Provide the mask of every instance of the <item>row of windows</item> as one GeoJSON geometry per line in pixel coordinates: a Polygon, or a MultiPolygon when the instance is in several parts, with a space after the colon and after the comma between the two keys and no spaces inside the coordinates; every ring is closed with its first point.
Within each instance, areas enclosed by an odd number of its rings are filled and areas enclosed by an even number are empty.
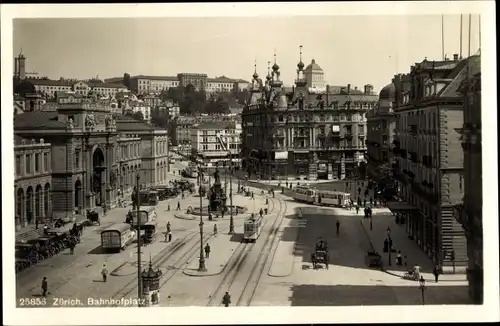
{"type": "MultiPolygon", "coordinates": [[[[360,114],[356,113],[351,115],[350,114],[330,115],[314,115],[312,121],[342,121],[365,121],[366,117],[364,113],[360,114]]],[[[307,120],[305,115],[299,115],[297,116],[289,115],[288,118],[288,122],[304,122],[307,120]]],[[[277,122],[285,122],[287,117],[280,115],[273,119],[277,122]]],[[[272,122],[272,118],[270,116],[269,121],[272,122]]]]}
{"type": "Polygon", "coordinates": [[[160,154],[165,154],[167,151],[167,142],[165,141],[157,141],[156,144],[156,153],[162,155],[160,154]]]}
{"type": "Polygon", "coordinates": [[[16,155],[16,177],[21,177],[19,176],[48,172],[50,171],[50,162],[49,153],[43,153],[43,162],[41,161],[42,157],[42,153],[33,153],[35,154],[16,155]],[[23,162],[24,164],[24,170],[23,167],[23,162]]]}

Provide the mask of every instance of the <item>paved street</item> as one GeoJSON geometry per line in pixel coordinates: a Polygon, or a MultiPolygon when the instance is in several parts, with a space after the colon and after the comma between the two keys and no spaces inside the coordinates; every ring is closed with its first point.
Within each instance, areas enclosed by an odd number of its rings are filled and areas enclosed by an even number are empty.
{"type": "MultiPolygon", "coordinates": [[[[136,297],[137,253],[136,244],[132,244],[123,251],[116,254],[104,254],[100,252],[100,232],[114,223],[123,222],[126,214],[130,207],[113,209],[102,220],[100,226],[93,226],[86,229],[81,239],[81,243],[76,247],[74,255],[70,255],[68,250],[18,274],[16,285],[16,294],[18,298],[25,297],[39,296],[41,291],[41,279],[45,276],[48,280],[50,297],[56,298],[79,298],[85,302],[87,297],[109,298],[136,297]],[[103,283],[101,279],[100,270],[105,263],[110,273],[107,283],[103,283]]],[[[173,269],[179,269],[172,262],[179,261],[192,251],[199,239],[199,232],[198,219],[192,220],[179,219],[174,217],[177,198],[166,201],[162,201],[156,207],[158,218],[158,227],[157,240],[153,243],[142,248],[142,264],[144,269],[147,265],[151,256],[154,263],[155,268],[160,268],[165,273],[173,269]],[[171,222],[173,238],[171,243],[165,243],[164,236],[167,221],[171,222]],[[170,201],[171,211],[167,211],[167,206],[170,201]]],[[[222,233],[227,233],[229,222],[229,216],[212,222],[206,221],[204,231],[206,240],[213,236],[213,225],[217,224],[220,234],[218,240],[211,243],[214,253],[224,246],[222,233]]],[[[265,206],[265,198],[258,196],[253,201],[248,197],[235,195],[233,199],[234,204],[257,210],[265,206]]],[[[198,207],[200,198],[196,196],[188,196],[185,200],[179,199],[181,206],[181,212],[185,212],[187,206],[198,207]]],[[[242,232],[243,215],[235,216],[235,225],[237,232],[242,232]]],[[[274,202],[270,202],[269,206],[270,210],[274,210],[274,202]]],[[[54,303],[49,299],[48,305],[54,303]]]]}
{"type": "MultiPolygon", "coordinates": [[[[308,207],[303,209],[304,217],[300,222],[296,222],[294,227],[299,229],[297,242],[288,259],[294,261],[293,273],[289,276],[279,277],[266,275],[261,282],[252,305],[288,305],[296,306],[305,305],[309,306],[322,305],[390,305],[421,304],[421,295],[418,283],[401,279],[399,276],[389,274],[379,269],[371,269],[366,266],[364,258],[366,250],[370,248],[370,243],[360,223],[361,216],[355,216],[354,211],[326,208],[308,207]],[[316,240],[320,236],[327,240],[329,245],[330,265],[328,270],[321,268],[313,271],[310,259],[316,240]],[[340,236],[335,235],[335,222],[340,221],[340,236]]],[[[462,280],[450,280],[438,283],[428,282],[425,297],[426,304],[467,304],[467,283],[462,280]]],[[[388,216],[374,216],[374,221],[379,217],[384,219],[388,216]]],[[[377,227],[387,221],[381,220],[377,227]]],[[[306,205],[290,204],[295,207],[306,205]]],[[[291,238],[282,241],[293,241],[291,238]]]]}

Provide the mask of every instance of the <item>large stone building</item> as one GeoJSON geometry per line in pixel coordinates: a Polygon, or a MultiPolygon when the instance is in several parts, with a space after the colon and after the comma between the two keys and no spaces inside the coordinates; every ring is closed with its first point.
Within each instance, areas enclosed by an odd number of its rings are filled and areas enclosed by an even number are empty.
{"type": "Polygon", "coordinates": [[[223,165],[228,166],[231,159],[235,165],[239,165],[240,157],[240,148],[241,142],[240,138],[241,132],[241,124],[230,121],[224,122],[205,122],[195,125],[191,128],[191,139],[192,157],[199,161],[204,163],[208,167],[215,166],[215,162],[219,162],[223,165]],[[222,138],[226,140],[227,152],[216,137],[217,134],[220,134],[222,138]],[[230,157],[228,152],[232,152],[230,157]]]}
{"type": "Polygon", "coordinates": [[[481,108],[481,72],[476,69],[468,72],[468,77],[464,82],[462,86],[462,92],[464,96],[463,125],[460,131],[462,136],[462,144],[464,159],[464,192],[463,203],[457,204],[454,211],[455,217],[464,228],[467,240],[467,253],[468,257],[467,278],[469,282],[469,293],[472,302],[476,304],[483,304],[484,285],[483,280],[483,220],[482,163],[482,138],[481,129],[482,125],[481,108]]]}
{"type": "MultiPolygon", "coordinates": [[[[286,92],[280,79],[280,69],[276,62],[268,72],[265,83],[260,79],[256,71],[253,76],[251,92],[249,103],[242,112],[242,145],[243,165],[249,173],[255,173],[264,178],[289,176],[314,180],[319,179],[344,179],[353,176],[359,164],[364,161],[366,129],[366,112],[377,103],[377,95],[372,94],[372,85],[366,85],[363,92],[354,89],[349,85],[342,87],[328,85],[323,89],[309,85],[302,60],[300,59],[294,88],[290,94],[286,92]]],[[[321,85],[323,76],[318,65],[312,60],[308,74],[320,77],[311,79],[321,85]]]]}
{"type": "Polygon", "coordinates": [[[158,130],[147,124],[125,117],[114,120],[109,102],[97,101],[86,98],[69,96],[59,99],[55,110],[29,112],[16,115],[14,121],[16,163],[16,225],[23,226],[27,223],[34,223],[35,218],[45,219],[49,217],[70,219],[76,214],[81,214],[86,209],[105,205],[111,207],[115,205],[118,194],[125,194],[132,189],[136,173],[141,173],[140,186],[147,186],[161,183],[166,181],[168,139],[165,130],[158,130]]]}
{"type": "Polygon", "coordinates": [[[366,155],[367,163],[367,174],[374,180],[379,180],[385,177],[391,176],[391,167],[393,163],[393,153],[392,149],[394,137],[396,129],[396,118],[393,107],[395,100],[395,85],[392,83],[383,88],[380,93],[378,103],[366,113],[367,123],[367,151],[366,155]]]}
{"type": "Polygon", "coordinates": [[[463,98],[459,92],[460,83],[464,80],[469,67],[474,70],[478,63],[478,58],[472,57],[461,61],[456,54],[454,60],[436,61],[425,60],[413,66],[409,76],[396,75],[393,80],[396,90],[396,103],[395,107],[397,132],[394,142],[394,151],[398,159],[394,167],[394,174],[400,185],[402,202],[387,203],[390,209],[401,214],[405,220],[406,228],[410,238],[414,239],[427,255],[442,266],[445,272],[464,272],[467,264],[467,253],[464,232],[460,225],[453,217],[453,206],[461,202],[464,194],[464,174],[462,149],[460,143],[460,135],[457,129],[463,126],[463,98]]]}

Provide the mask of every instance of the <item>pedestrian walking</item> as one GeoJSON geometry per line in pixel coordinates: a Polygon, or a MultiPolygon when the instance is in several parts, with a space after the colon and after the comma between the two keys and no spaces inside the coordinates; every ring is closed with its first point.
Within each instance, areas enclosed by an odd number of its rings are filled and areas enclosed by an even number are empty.
{"type": "Polygon", "coordinates": [[[359,214],[359,205],[356,205],[356,214],[359,214]]]}
{"type": "Polygon", "coordinates": [[[229,305],[231,302],[231,297],[229,293],[230,292],[226,292],[224,296],[223,297],[222,303],[223,303],[225,307],[229,307],[229,305]]]}
{"type": "Polygon", "coordinates": [[[168,231],[168,242],[171,242],[172,240],[172,232],[170,231],[168,231]]]}
{"type": "Polygon", "coordinates": [[[170,211],[171,210],[170,205],[170,203],[168,203],[167,207],[167,211],[170,211]]]}
{"type": "Polygon", "coordinates": [[[259,212],[260,217],[264,216],[263,215],[263,209],[261,208],[259,212]]]}
{"type": "Polygon", "coordinates": [[[339,234],[340,223],[338,219],[336,222],[336,232],[338,236],[339,234]]]}
{"type": "Polygon", "coordinates": [[[208,243],[207,243],[204,249],[205,253],[205,258],[209,258],[210,253],[211,249],[208,243]]]}
{"type": "Polygon", "coordinates": [[[43,277],[41,288],[42,288],[42,296],[46,297],[47,296],[48,286],[47,277],[43,277]]]}
{"type": "Polygon", "coordinates": [[[104,263],[101,269],[101,273],[103,281],[103,282],[107,282],[107,279],[108,271],[105,264],[104,263]]]}
{"type": "Polygon", "coordinates": [[[38,229],[39,223],[38,217],[37,219],[36,217],[35,224],[35,228],[38,229]]]}
{"type": "Polygon", "coordinates": [[[166,226],[167,230],[167,233],[171,231],[171,226],[170,221],[168,221],[166,226]]]}
{"type": "Polygon", "coordinates": [[[401,250],[398,250],[397,256],[396,259],[396,264],[400,266],[402,266],[402,259],[401,250]]]}
{"type": "Polygon", "coordinates": [[[217,236],[217,226],[215,223],[214,226],[213,230],[214,236],[217,236]]]}
{"type": "Polygon", "coordinates": [[[254,199],[254,193],[252,190],[251,194],[251,198],[254,199]]]}
{"type": "Polygon", "coordinates": [[[434,268],[433,273],[435,278],[435,282],[438,283],[439,273],[439,266],[437,263],[434,268]]]}
{"type": "Polygon", "coordinates": [[[177,211],[181,209],[180,202],[178,200],[177,206],[177,210],[176,208],[177,211]]]}

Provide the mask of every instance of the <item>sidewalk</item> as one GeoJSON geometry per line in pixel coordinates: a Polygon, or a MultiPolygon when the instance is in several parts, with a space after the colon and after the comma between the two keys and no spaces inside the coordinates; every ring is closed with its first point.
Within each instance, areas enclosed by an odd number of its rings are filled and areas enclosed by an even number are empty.
{"type": "Polygon", "coordinates": [[[235,251],[241,243],[240,234],[231,235],[219,233],[215,237],[211,231],[209,240],[204,243],[204,247],[207,243],[211,246],[211,250],[209,258],[205,258],[205,264],[207,271],[203,272],[198,271],[199,261],[199,254],[195,254],[190,260],[187,267],[182,271],[185,275],[198,277],[218,275],[222,273],[235,251]]]}
{"type": "MultiPolygon", "coordinates": [[[[363,219],[362,214],[360,217],[360,222],[369,240],[373,250],[378,251],[382,256],[382,264],[381,269],[387,273],[397,277],[401,277],[416,264],[420,265],[424,278],[428,281],[434,282],[434,274],[433,276],[434,263],[415,242],[409,239],[405,231],[405,225],[396,224],[394,216],[382,215],[376,215],[374,212],[372,223],[373,229],[370,230],[370,219],[363,219]],[[403,258],[406,254],[408,258],[408,266],[400,266],[396,265],[396,259],[397,253],[391,253],[391,266],[388,265],[389,254],[383,252],[383,243],[387,236],[387,227],[389,226],[391,230],[391,237],[393,241],[393,247],[396,251],[400,250],[403,258]]],[[[466,282],[466,274],[445,274],[439,276],[439,281],[462,281],[466,282]]]]}

